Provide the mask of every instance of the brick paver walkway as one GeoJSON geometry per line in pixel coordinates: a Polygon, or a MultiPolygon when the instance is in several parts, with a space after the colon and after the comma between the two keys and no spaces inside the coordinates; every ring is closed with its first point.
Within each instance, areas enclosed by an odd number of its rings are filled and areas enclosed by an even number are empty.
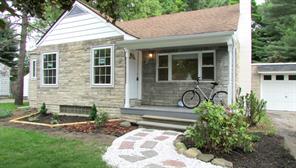
{"type": "Polygon", "coordinates": [[[166,131],[150,129],[143,129],[141,128],[128,133],[120,137],[113,141],[112,145],[108,148],[106,153],[103,156],[103,158],[110,166],[120,168],[218,168],[218,166],[215,166],[209,163],[206,163],[196,159],[188,158],[183,155],[177,153],[173,144],[173,140],[181,133],[172,131],[166,131]]]}

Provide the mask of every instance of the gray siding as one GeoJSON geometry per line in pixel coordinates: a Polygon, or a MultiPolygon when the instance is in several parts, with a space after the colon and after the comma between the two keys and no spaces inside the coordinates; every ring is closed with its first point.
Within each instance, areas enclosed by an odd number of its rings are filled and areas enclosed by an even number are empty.
{"type": "MultiPolygon", "coordinates": [[[[147,52],[143,52],[143,77],[142,100],[142,105],[161,105],[176,106],[178,100],[181,99],[182,94],[188,89],[193,88],[194,84],[193,82],[161,82],[163,83],[156,82],[156,64],[155,57],[151,60],[147,61],[147,52]]],[[[197,48],[191,49],[191,51],[212,50],[216,50],[216,80],[221,85],[216,88],[221,89],[227,91],[228,77],[228,54],[226,46],[217,47],[197,48]]],[[[201,87],[209,87],[212,86],[208,83],[201,83],[201,87]]],[[[185,50],[190,51],[190,49],[185,50]]]]}

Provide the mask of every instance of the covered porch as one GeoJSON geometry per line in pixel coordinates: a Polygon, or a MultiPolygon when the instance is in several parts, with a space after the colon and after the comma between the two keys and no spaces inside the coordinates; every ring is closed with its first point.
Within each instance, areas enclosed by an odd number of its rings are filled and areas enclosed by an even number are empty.
{"type": "Polygon", "coordinates": [[[201,87],[210,88],[210,83],[215,81],[219,83],[218,89],[223,90],[228,92],[228,103],[231,104],[233,102],[235,74],[235,50],[233,41],[233,32],[221,32],[219,33],[212,33],[184,36],[149,39],[143,39],[124,41],[118,43],[119,46],[124,48],[126,59],[126,66],[125,99],[124,108],[120,109],[122,114],[131,115],[137,115],[142,116],[147,114],[152,115],[173,117],[178,118],[193,119],[197,116],[189,109],[182,108],[177,106],[178,102],[181,98],[183,93],[187,90],[193,88],[197,76],[202,77],[201,87]]]}

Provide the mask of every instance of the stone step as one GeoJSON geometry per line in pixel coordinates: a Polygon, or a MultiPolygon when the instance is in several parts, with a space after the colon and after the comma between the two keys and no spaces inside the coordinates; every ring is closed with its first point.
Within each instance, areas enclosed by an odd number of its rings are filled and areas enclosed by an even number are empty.
{"type": "Polygon", "coordinates": [[[138,121],[137,123],[139,126],[151,128],[159,128],[166,129],[175,130],[179,130],[183,131],[186,130],[187,126],[183,125],[174,124],[166,123],[155,122],[149,121],[138,121]]]}
{"type": "Polygon", "coordinates": [[[196,120],[188,119],[179,118],[169,117],[162,116],[148,115],[143,115],[142,118],[145,119],[152,120],[167,121],[178,122],[187,123],[191,124],[196,122],[196,120]]]}

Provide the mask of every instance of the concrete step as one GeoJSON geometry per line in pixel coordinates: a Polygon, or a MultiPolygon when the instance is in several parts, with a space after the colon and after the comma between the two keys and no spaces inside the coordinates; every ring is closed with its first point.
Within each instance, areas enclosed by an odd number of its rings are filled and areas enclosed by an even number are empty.
{"type": "Polygon", "coordinates": [[[195,123],[196,121],[197,120],[187,119],[178,118],[170,117],[161,116],[149,115],[143,115],[142,118],[145,119],[157,120],[172,121],[176,122],[191,123],[195,123]]]}
{"type": "Polygon", "coordinates": [[[183,125],[172,124],[166,123],[155,122],[149,121],[138,121],[137,123],[140,127],[151,128],[159,128],[163,129],[178,130],[182,131],[186,130],[187,126],[183,125]]]}

